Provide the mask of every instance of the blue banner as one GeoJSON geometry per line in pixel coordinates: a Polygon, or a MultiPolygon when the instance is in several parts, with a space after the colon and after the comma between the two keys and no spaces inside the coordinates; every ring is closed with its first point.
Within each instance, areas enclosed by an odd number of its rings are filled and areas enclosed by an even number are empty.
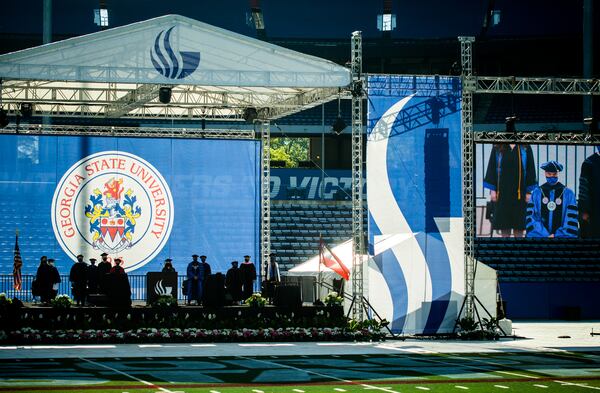
{"type": "Polygon", "coordinates": [[[350,170],[326,170],[325,173],[317,169],[281,169],[275,168],[271,170],[271,199],[280,200],[298,199],[311,200],[342,200],[351,199],[351,188],[352,174],[350,170]]]}
{"type": "Polygon", "coordinates": [[[232,260],[241,260],[243,255],[249,254],[258,262],[259,228],[259,142],[234,140],[199,140],[131,138],[0,135],[0,206],[3,219],[0,232],[0,265],[5,274],[12,272],[12,249],[16,228],[20,231],[19,239],[23,261],[23,274],[34,274],[42,254],[55,259],[60,273],[67,274],[77,254],[83,254],[86,260],[93,257],[99,260],[102,252],[108,253],[110,258],[122,257],[127,271],[138,274],[161,270],[164,259],[171,257],[178,272],[184,274],[192,254],[206,254],[214,272],[226,272],[232,260]]]}
{"type": "Polygon", "coordinates": [[[384,312],[394,331],[409,333],[436,333],[452,330],[464,289],[461,154],[460,101],[461,93],[459,79],[454,77],[432,77],[379,75],[369,77],[368,137],[367,148],[367,181],[369,217],[369,251],[374,257],[375,271],[369,278],[371,303],[384,312]]]}

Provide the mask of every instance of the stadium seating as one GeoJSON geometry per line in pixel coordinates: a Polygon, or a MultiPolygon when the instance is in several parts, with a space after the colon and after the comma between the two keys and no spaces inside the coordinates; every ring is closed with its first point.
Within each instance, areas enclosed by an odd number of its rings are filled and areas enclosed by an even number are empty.
{"type": "Polygon", "coordinates": [[[475,246],[475,255],[477,260],[497,270],[499,282],[593,282],[600,281],[600,248],[597,240],[577,239],[537,239],[523,238],[519,239],[491,238],[477,238],[475,246]]]}
{"type": "Polygon", "coordinates": [[[284,272],[318,254],[319,250],[319,240],[321,235],[326,243],[331,246],[344,242],[352,237],[352,219],[351,202],[345,201],[290,200],[271,200],[271,250],[277,253],[281,271],[284,272]]]}

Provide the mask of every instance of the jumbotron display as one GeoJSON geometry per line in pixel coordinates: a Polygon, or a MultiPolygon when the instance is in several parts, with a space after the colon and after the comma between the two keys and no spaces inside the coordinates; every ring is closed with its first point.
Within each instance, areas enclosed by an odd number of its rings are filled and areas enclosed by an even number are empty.
{"type": "Polygon", "coordinates": [[[165,258],[172,258],[176,270],[183,273],[193,254],[206,254],[214,272],[226,271],[232,260],[240,260],[246,253],[258,262],[259,216],[258,194],[259,174],[258,169],[259,141],[145,138],[85,137],[15,135],[0,135],[0,151],[3,158],[0,164],[0,203],[5,219],[1,226],[0,239],[3,245],[0,257],[5,272],[12,268],[12,246],[18,228],[24,274],[34,274],[42,254],[54,259],[60,272],[66,274],[78,254],[99,260],[102,253],[121,259],[126,270],[138,274],[161,270],[165,258]]]}
{"type": "Polygon", "coordinates": [[[598,146],[534,145],[521,144],[479,144],[476,148],[476,161],[477,237],[576,238],[600,238],[600,152],[598,146]]]}

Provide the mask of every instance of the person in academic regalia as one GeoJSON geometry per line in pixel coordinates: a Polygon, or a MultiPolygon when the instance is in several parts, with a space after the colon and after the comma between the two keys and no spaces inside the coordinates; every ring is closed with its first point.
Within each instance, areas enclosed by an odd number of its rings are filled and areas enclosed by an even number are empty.
{"type": "Polygon", "coordinates": [[[585,159],[581,166],[579,182],[579,198],[578,203],[580,215],[579,214],[580,226],[580,234],[582,238],[600,238],[600,146],[596,146],[596,152],[585,159]]]}
{"type": "Polygon", "coordinates": [[[99,283],[98,274],[98,266],[96,266],[96,258],[89,258],[90,264],[87,267],[87,282],[88,294],[94,294],[98,293],[98,281],[99,283]]]}
{"type": "Polygon", "coordinates": [[[176,271],[172,264],[172,260],[171,258],[167,258],[166,260],[165,258],[165,263],[162,269],[163,274],[164,273],[168,273],[172,272],[176,273],[176,271]]]}
{"type": "Polygon", "coordinates": [[[242,280],[239,267],[238,269],[238,261],[232,261],[231,263],[232,267],[227,271],[225,281],[226,287],[228,292],[233,300],[234,304],[239,304],[240,300],[242,300],[242,280]]]}
{"type": "Polygon", "coordinates": [[[204,273],[202,277],[202,283],[203,287],[202,298],[203,303],[205,302],[207,294],[206,287],[207,282],[208,278],[211,274],[211,266],[206,261],[207,257],[205,255],[201,255],[200,258],[201,262],[200,264],[202,269],[204,273]]]}
{"type": "Polygon", "coordinates": [[[52,300],[55,299],[58,293],[58,287],[61,280],[60,274],[54,263],[56,261],[55,260],[51,258],[47,260],[50,268],[50,278],[51,286],[50,299],[48,300],[52,300]]]}
{"type": "Polygon", "coordinates": [[[250,255],[244,255],[244,261],[239,268],[242,281],[242,300],[246,300],[253,294],[254,288],[254,282],[256,279],[256,269],[254,263],[250,261],[250,255]]]}
{"type": "Polygon", "coordinates": [[[77,262],[73,264],[70,271],[69,278],[72,288],[72,293],[77,306],[85,305],[85,301],[87,293],[87,266],[84,260],[83,255],[79,254],[77,257],[77,262]]]}
{"type": "Polygon", "coordinates": [[[52,278],[51,280],[52,270],[48,264],[48,260],[46,256],[42,256],[40,259],[40,263],[37,270],[35,278],[32,290],[34,296],[40,296],[41,303],[47,303],[50,299],[52,291],[52,278]]]}
{"type": "Polygon", "coordinates": [[[198,255],[194,254],[192,257],[193,261],[188,264],[186,273],[188,282],[187,287],[187,303],[191,304],[192,301],[196,301],[198,305],[202,299],[203,285],[205,273],[201,264],[198,260],[198,255]]]}
{"type": "Polygon", "coordinates": [[[528,205],[526,227],[527,233],[527,237],[566,238],[576,238],[578,235],[578,213],[575,196],[574,192],[558,181],[558,175],[563,169],[563,165],[556,161],[550,161],[543,164],[541,167],[545,172],[546,182],[532,191],[531,200],[528,205]]]}
{"type": "Polygon", "coordinates": [[[265,291],[265,297],[268,298],[270,303],[272,304],[275,293],[275,288],[281,281],[280,273],[278,264],[276,261],[276,254],[272,252],[269,256],[269,261],[265,267],[265,286],[264,284],[265,291]]]}
{"type": "Polygon", "coordinates": [[[122,260],[119,258],[115,258],[115,266],[113,267],[108,275],[107,282],[108,295],[111,306],[116,307],[131,307],[131,289],[127,274],[121,264],[122,260]]]}
{"type": "Polygon", "coordinates": [[[112,268],[112,264],[108,260],[108,253],[101,253],[101,261],[98,266],[98,284],[100,292],[101,293],[107,294],[106,281],[107,276],[112,268]]]}
{"type": "Polygon", "coordinates": [[[490,190],[490,200],[495,203],[494,217],[491,229],[499,231],[502,237],[508,237],[512,235],[516,237],[522,237],[525,226],[525,220],[526,206],[530,199],[531,192],[538,186],[532,148],[528,145],[510,144],[496,144],[492,148],[484,180],[484,187],[490,190]]]}

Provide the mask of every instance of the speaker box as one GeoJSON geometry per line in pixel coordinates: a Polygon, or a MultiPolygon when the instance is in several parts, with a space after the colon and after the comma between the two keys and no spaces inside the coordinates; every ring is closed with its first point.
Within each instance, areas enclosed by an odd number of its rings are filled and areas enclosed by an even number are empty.
{"type": "Polygon", "coordinates": [[[282,285],[275,287],[274,301],[274,305],[278,307],[287,308],[300,308],[302,305],[300,286],[296,285],[282,285]]]}
{"type": "Polygon", "coordinates": [[[89,294],[87,298],[87,302],[92,305],[103,307],[105,307],[109,306],[109,300],[107,295],[103,294],[89,294]]]}

